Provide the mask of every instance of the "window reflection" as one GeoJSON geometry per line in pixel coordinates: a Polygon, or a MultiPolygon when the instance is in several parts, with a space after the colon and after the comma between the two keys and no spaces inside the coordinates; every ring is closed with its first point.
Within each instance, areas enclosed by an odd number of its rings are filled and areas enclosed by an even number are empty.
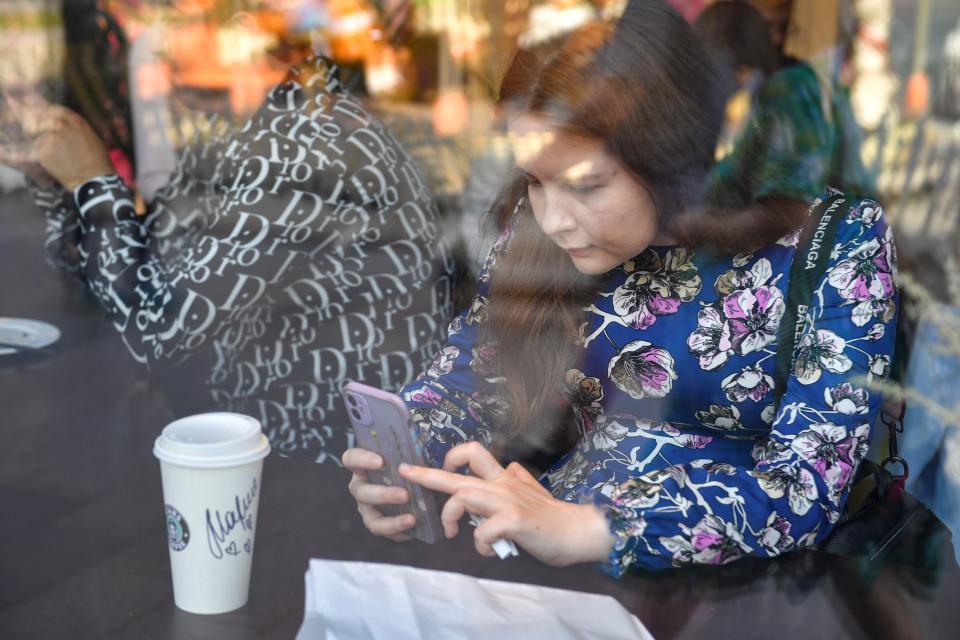
{"type": "Polygon", "coordinates": [[[960,8],[934,0],[830,2],[669,2],[671,37],[651,32],[661,57],[610,61],[601,53],[623,11],[650,11],[654,3],[558,0],[492,2],[243,0],[20,2],[0,3],[4,201],[22,202],[27,192],[47,218],[41,244],[54,265],[74,276],[63,290],[85,291],[176,415],[215,409],[254,415],[281,454],[336,465],[354,442],[339,391],[350,379],[404,395],[432,467],[462,441],[482,441],[502,463],[519,461],[556,500],[599,505],[614,528],[613,574],[630,568],[717,563],[828,544],[827,532],[845,521],[861,458],[879,463],[898,453],[912,471],[904,487],[930,509],[926,531],[897,543],[912,562],[959,522],[956,452],[957,220],[960,191],[960,8]],[[801,322],[788,408],[778,406],[773,372],[792,257],[806,212],[830,185],[860,202],[845,217],[807,325],[801,322]],[[877,417],[882,398],[906,401],[904,428],[893,443],[877,417]],[[632,222],[611,232],[600,223],[616,213],[632,222]],[[684,65],[681,57],[703,49],[703,65],[684,65]],[[632,180],[626,186],[596,177],[619,172],[632,180]],[[635,62],[638,67],[622,74],[615,62],[635,62]]]}

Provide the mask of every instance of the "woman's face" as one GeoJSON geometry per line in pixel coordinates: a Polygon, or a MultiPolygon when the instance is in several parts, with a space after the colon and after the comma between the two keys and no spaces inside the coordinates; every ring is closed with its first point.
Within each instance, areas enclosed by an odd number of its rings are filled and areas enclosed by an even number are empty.
{"type": "Polygon", "coordinates": [[[652,244],[673,244],[669,238],[658,232],[658,217],[651,196],[618,160],[605,151],[599,139],[578,137],[563,133],[539,117],[525,114],[510,119],[508,128],[517,166],[528,181],[528,198],[538,225],[550,239],[569,254],[577,270],[590,276],[605,273],[637,255],[652,244]]]}

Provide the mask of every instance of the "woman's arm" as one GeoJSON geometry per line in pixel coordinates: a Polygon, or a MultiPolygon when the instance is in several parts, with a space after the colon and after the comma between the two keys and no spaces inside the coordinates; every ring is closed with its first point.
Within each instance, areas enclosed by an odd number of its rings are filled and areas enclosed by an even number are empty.
{"type": "Polygon", "coordinates": [[[80,226],[72,195],[58,184],[50,182],[42,185],[30,179],[30,188],[35,205],[39,208],[46,218],[45,248],[49,262],[54,268],[80,275],[80,226]]]}
{"type": "Polygon", "coordinates": [[[0,153],[0,161],[25,172],[36,205],[45,215],[47,222],[45,245],[49,261],[54,267],[79,274],[81,257],[79,249],[80,237],[79,221],[71,192],[74,187],[88,178],[112,173],[113,169],[103,144],[84,119],[69,109],[48,104],[37,95],[21,103],[8,100],[4,106],[21,119],[31,123],[26,133],[31,137],[30,143],[16,152],[5,148],[0,153]],[[28,119],[24,116],[29,110],[34,117],[28,119]]]}
{"type": "Polygon", "coordinates": [[[478,291],[470,306],[454,318],[449,327],[447,341],[428,369],[401,391],[418,431],[427,464],[442,468],[447,451],[464,442],[478,441],[488,448],[492,441],[492,427],[505,407],[497,388],[499,380],[494,361],[497,346],[481,342],[481,332],[486,319],[490,278],[495,276],[496,260],[508,250],[511,231],[509,227],[501,235],[490,250],[479,279],[478,291]]]}
{"type": "MultiPolygon", "coordinates": [[[[478,292],[469,308],[460,313],[450,324],[447,341],[426,371],[399,392],[412,415],[426,464],[436,468],[444,467],[452,452],[467,447],[500,467],[486,448],[491,442],[490,409],[497,407],[491,364],[486,352],[477,346],[480,328],[485,321],[490,278],[497,258],[506,251],[510,235],[509,228],[500,237],[491,249],[481,274],[478,292]]],[[[358,510],[366,527],[373,533],[399,542],[411,539],[404,532],[416,525],[414,515],[385,516],[379,509],[385,505],[405,504],[410,498],[406,489],[372,484],[368,479],[368,473],[382,468],[384,462],[380,456],[370,451],[353,448],[343,454],[343,465],[353,473],[348,488],[358,504],[358,510]]],[[[438,474],[455,475],[437,469],[438,474]]],[[[489,545],[481,547],[482,552],[490,550],[489,545]]],[[[450,531],[450,526],[445,519],[445,530],[450,531]]]]}
{"type": "Polygon", "coordinates": [[[185,356],[187,342],[209,326],[216,310],[208,298],[177,283],[198,266],[199,250],[186,248],[175,265],[168,264],[151,230],[158,226],[173,229],[179,210],[201,207],[204,199],[195,192],[210,187],[179,172],[143,217],[137,214],[132,192],[113,172],[103,144],[82,117],[62,107],[49,106],[42,120],[45,124],[31,151],[34,160],[60,184],[57,188],[35,189],[35,198],[48,219],[47,249],[54,261],[79,274],[86,282],[124,338],[135,358],[142,362],[185,356]],[[194,322],[184,315],[184,308],[190,304],[201,322],[194,322]]]}
{"type": "Polygon", "coordinates": [[[607,495],[596,495],[596,503],[605,511],[616,542],[609,559],[609,572],[620,576],[629,566],[657,569],[688,564],[722,564],[747,555],[772,557],[794,549],[810,547],[823,540],[840,518],[857,467],[869,449],[870,431],[883,401],[879,393],[869,389],[870,379],[887,377],[894,347],[898,298],[893,282],[897,262],[891,234],[878,203],[862,200],[841,224],[828,270],[818,285],[808,313],[808,325],[798,343],[796,362],[769,436],[755,443],[753,467],[737,467],[710,459],[653,471],[622,484],[607,495]]]}

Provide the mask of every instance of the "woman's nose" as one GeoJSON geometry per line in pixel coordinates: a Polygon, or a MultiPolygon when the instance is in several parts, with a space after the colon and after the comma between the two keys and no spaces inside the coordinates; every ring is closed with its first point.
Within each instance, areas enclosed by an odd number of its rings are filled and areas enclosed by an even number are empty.
{"type": "Polygon", "coordinates": [[[542,211],[539,217],[540,225],[542,230],[546,235],[551,236],[561,235],[572,230],[576,227],[575,219],[571,213],[568,204],[563,200],[562,196],[557,195],[552,197],[548,196],[543,199],[542,206],[542,211]]]}

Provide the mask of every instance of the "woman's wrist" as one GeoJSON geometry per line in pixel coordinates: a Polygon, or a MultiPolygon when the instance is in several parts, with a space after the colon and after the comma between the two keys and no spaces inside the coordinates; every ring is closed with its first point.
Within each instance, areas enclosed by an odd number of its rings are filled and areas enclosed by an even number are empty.
{"type": "Polygon", "coordinates": [[[602,510],[591,504],[571,505],[579,512],[578,517],[573,520],[577,523],[572,541],[571,552],[571,564],[587,562],[601,562],[606,560],[612,551],[615,539],[610,531],[608,520],[602,510]]]}

